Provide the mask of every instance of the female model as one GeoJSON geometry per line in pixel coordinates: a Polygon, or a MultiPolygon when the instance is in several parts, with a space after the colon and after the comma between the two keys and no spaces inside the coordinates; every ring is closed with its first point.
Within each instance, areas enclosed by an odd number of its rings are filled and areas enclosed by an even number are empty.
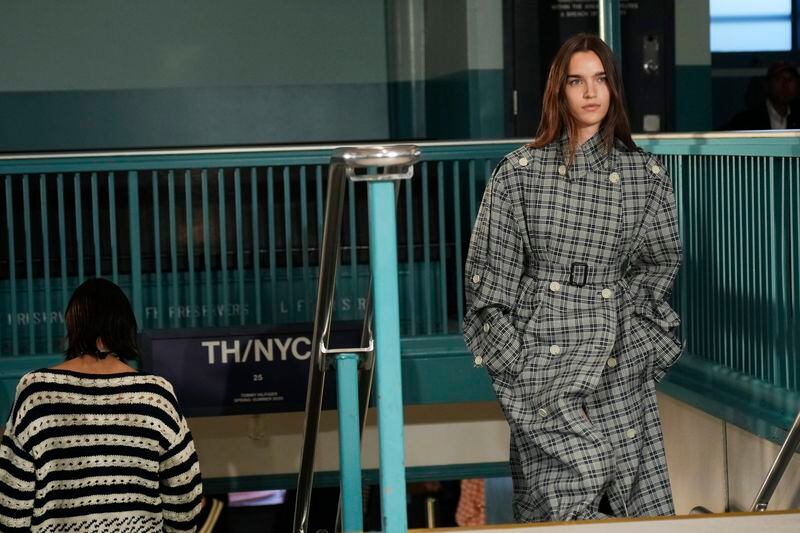
{"type": "Polygon", "coordinates": [[[666,515],[674,512],[658,413],[655,385],[682,351],[673,331],[680,321],[667,300],[681,257],[675,203],[669,178],[662,164],[653,156],[637,149],[631,138],[621,79],[610,49],[596,36],[581,33],[564,42],[550,69],[538,135],[533,142],[505,156],[488,183],[473,232],[466,267],[468,309],[464,324],[464,337],[477,365],[486,367],[511,429],[510,457],[514,482],[514,512],[519,521],[569,520],[623,516],[666,515]]]}

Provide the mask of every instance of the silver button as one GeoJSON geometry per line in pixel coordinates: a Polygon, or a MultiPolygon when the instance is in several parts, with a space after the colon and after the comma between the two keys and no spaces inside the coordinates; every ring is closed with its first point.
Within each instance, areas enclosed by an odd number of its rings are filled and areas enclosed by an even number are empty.
{"type": "Polygon", "coordinates": [[[614,357],[609,357],[607,361],[607,363],[608,367],[613,368],[617,366],[617,359],[614,357]]]}
{"type": "Polygon", "coordinates": [[[543,418],[547,417],[548,413],[546,409],[542,408],[541,407],[538,411],[539,416],[543,418]]]}
{"type": "Polygon", "coordinates": [[[606,288],[601,291],[601,297],[605,299],[609,299],[613,297],[614,293],[614,291],[608,288],[606,288]]]}
{"type": "Polygon", "coordinates": [[[480,283],[481,279],[480,275],[476,274],[474,276],[473,274],[472,280],[473,284],[477,284],[480,283]]]}
{"type": "Polygon", "coordinates": [[[620,175],[616,172],[612,172],[609,176],[609,180],[612,184],[616,184],[619,183],[620,179],[620,175]]]}
{"type": "Polygon", "coordinates": [[[483,326],[483,331],[488,334],[491,328],[489,323],[485,323],[483,326]]]}
{"type": "Polygon", "coordinates": [[[561,288],[560,282],[554,281],[549,284],[549,289],[553,292],[559,292],[561,288]]]}
{"type": "Polygon", "coordinates": [[[630,439],[631,439],[635,437],[637,433],[635,429],[630,429],[626,431],[626,437],[630,439]]]}
{"type": "Polygon", "coordinates": [[[558,345],[550,345],[549,350],[550,354],[556,356],[561,354],[561,347],[558,345]]]}
{"type": "Polygon", "coordinates": [[[567,171],[567,169],[565,165],[561,165],[558,167],[558,171],[559,175],[564,176],[566,175],[567,171]]]}
{"type": "Polygon", "coordinates": [[[527,159],[523,157],[524,158],[520,158],[518,162],[520,166],[524,166],[523,167],[528,165],[528,161],[527,159]]]}
{"type": "Polygon", "coordinates": [[[474,358],[474,362],[475,366],[481,366],[483,362],[483,360],[482,356],[478,355],[477,354],[474,358]]]}
{"type": "Polygon", "coordinates": [[[659,165],[654,165],[651,168],[651,172],[652,170],[653,174],[659,174],[661,171],[661,167],[657,166],[659,165]]]}

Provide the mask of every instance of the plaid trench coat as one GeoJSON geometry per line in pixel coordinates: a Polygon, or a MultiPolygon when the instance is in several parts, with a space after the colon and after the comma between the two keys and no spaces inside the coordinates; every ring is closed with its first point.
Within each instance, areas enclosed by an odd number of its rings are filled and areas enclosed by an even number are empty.
{"type": "Polygon", "coordinates": [[[674,331],[680,320],[667,301],[682,256],[672,184],[662,164],[649,153],[629,150],[619,143],[607,154],[598,134],[581,146],[570,169],[565,162],[566,137],[541,149],[522,147],[503,158],[487,185],[471,240],[465,272],[468,307],[464,323],[464,337],[477,365],[486,367],[511,430],[510,458],[514,483],[514,513],[518,521],[590,519],[607,517],[597,509],[604,495],[616,517],[674,514],[654,385],[682,353],[674,331]]]}

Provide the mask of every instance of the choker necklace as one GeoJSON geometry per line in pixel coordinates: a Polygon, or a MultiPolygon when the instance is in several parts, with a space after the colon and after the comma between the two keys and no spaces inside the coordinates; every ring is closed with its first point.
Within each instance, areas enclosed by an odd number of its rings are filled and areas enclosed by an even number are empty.
{"type": "Polygon", "coordinates": [[[116,354],[111,351],[105,351],[98,349],[92,354],[96,357],[101,360],[105,360],[108,355],[112,355],[113,357],[117,357],[116,354]]]}

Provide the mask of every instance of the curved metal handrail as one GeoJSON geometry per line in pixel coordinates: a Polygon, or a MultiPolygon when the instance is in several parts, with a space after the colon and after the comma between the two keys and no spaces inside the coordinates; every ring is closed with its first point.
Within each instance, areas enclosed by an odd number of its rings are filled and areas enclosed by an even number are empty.
{"type": "MultiPolygon", "coordinates": [[[[344,206],[345,188],[348,179],[358,181],[397,179],[410,178],[413,173],[413,165],[418,161],[420,153],[415,145],[385,146],[338,148],[333,152],[329,167],[329,175],[321,252],[317,300],[312,340],[301,465],[298,480],[294,519],[294,529],[296,533],[307,533],[316,443],[323,397],[326,366],[322,351],[328,344],[331,326],[337,267],[339,262],[341,229],[344,206]],[[370,172],[371,167],[384,168],[383,172],[377,173],[370,172]],[[363,175],[355,170],[368,170],[363,175]]],[[[363,338],[372,335],[366,322],[362,339],[362,347],[372,340],[363,338]]]]}

